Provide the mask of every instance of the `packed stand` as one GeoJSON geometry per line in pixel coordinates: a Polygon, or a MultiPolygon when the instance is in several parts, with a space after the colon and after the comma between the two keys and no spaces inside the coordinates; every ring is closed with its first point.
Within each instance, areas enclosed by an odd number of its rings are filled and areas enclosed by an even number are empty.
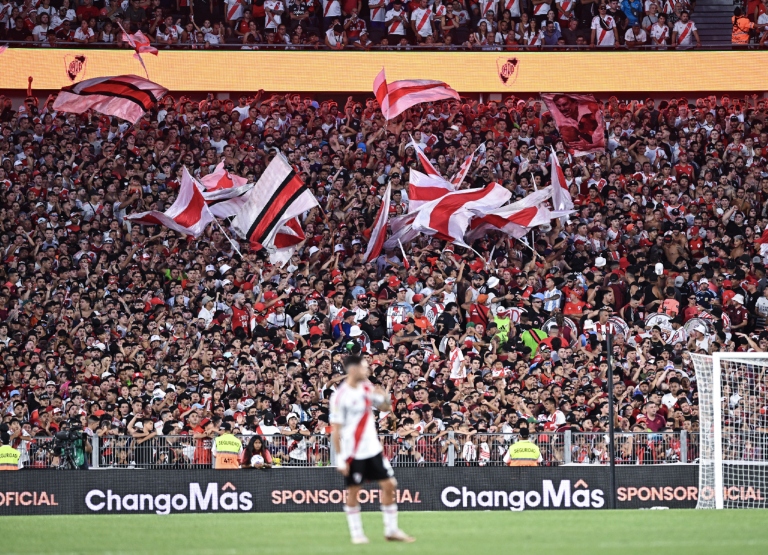
{"type": "MultiPolygon", "coordinates": [[[[119,2],[84,0],[1,0],[0,5],[0,40],[14,41],[12,45],[67,46],[126,46],[120,27],[131,33],[140,30],[159,48],[241,48],[246,50],[270,48],[299,49],[368,49],[375,47],[402,49],[422,48],[489,50],[537,50],[543,48],[594,47],[693,48],[701,45],[695,23],[690,18],[696,3],[685,0],[601,0],[578,2],[574,0],[415,0],[411,1],[359,0],[180,0],[174,4],[163,0],[126,0],[119,2]]],[[[762,35],[768,26],[765,4],[758,1],[753,7],[750,32],[762,35]]]]}
{"type": "MultiPolygon", "coordinates": [[[[606,335],[612,334],[618,459],[623,465],[696,460],[699,400],[690,352],[768,350],[765,256],[768,251],[767,101],[759,97],[605,101],[607,153],[576,158],[568,153],[541,102],[531,98],[482,103],[470,99],[418,106],[386,124],[373,99],[318,102],[307,96],[258,94],[233,100],[167,98],[134,127],[107,117],[52,113],[51,102],[29,98],[20,106],[2,97],[0,151],[2,282],[0,293],[0,440],[22,450],[22,465],[42,469],[62,464],[63,456],[85,469],[95,457],[100,466],[210,466],[211,441],[226,430],[246,438],[246,465],[254,453],[276,465],[328,465],[328,397],[343,378],[344,353],[362,351],[372,367],[372,380],[392,394],[392,412],[376,414],[388,457],[398,464],[498,464],[521,427],[528,427],[550,465],[567,461],[565,432],[570,430],[572,462],[605,463],[608,422],[606,335]],[[386,184],[392,185],[391,217],[408,211],[408,173],[417,163],[410,136],[420,144],[442,175],[452,175],[466,155],[483,145],[462,187],[481,187],[495,180],[520,198],[550,182],[549,148],[555,148],[577,209],[567,221],[555,220],[521,242],[493,232],[464,249],[424,235],[404,246],[408,264],[398,248],[367,264],[361,260],[386,184]],[[269,264],[268,253],[240,244],[242,258],[218,226],[196,241],[158,226],[129,225],[125,215],[172,205],[184,164],[199,178],[223,160],[230,171],[255,181],[279,150],[295,165],[321,204],[302,220],[307,239],[283,269],[269,264]]],[[[765,372],[738,376],[739,390],[729,397],[727,417],[734,428],[766,433],[765,408],[755,402],[768,385],[765,372]]]]}

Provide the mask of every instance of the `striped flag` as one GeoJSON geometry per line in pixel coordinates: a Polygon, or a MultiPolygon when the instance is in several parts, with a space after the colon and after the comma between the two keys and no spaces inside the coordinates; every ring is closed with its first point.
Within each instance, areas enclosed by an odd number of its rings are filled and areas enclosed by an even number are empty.
{"type": "Polygon", "coordinates": [[[427,203],[437,199],[454,190],[450,183],[439,176],[437,177],[426,175],[416,170],[411,169],[409,173],[409,186],[408,191],[409,213],[414,213],[421,209],[427,203]]]}
{"type": "Polygon", "coordinates": [[[278,154],[272,161],[247,196],[232,222],[232,227],[239,236],[247,240],[255,247],[274,247],[276,235],[281,226],[285,225],[288,221],[300,216],[305,212],[318,205],[318,201],[282,154],[278,154]]]}
{"type": "Polygon", "coordinates": [[[511,192],[497,183],[491,183],[482,189],[473,189],[451,192],[438,199],[424,205],[416,214],[413,224],[413,229],[422,233],[434,236],[461,246],[468,246],[464,240],[464,235],[473,217],[478,213],[487,213],[502,207],[511,197],[511,192]]]}
{"type": "Polygon", "coordinates": [[[551,147],[550,161],[551,165],[552,185],[552,199],[555,210],[571,210],[574,206],[564,173],[557,159],[555,151],[551,147]]]}
{"type": "Polygon", "coordinates": [[[148,78],[147,69],[141,55],[143,53],[151,54],[157,57],[158,53],[157,48],[151,46],[150,39],[140,30],[133,34],[131,34],[126,31],[118,20],[117,24],[123,33],[122,40],[128,43],[135,51],[133,57],[140,62],[148,78]]]}
{"type": "Polygon", "coordinates": [[[147,79],[132,75],[111,77],[103,77],[85,80],[73,85],[62,88],[54,102],[53,109],[57,111],[80,114],[90,110],[94,110],[106,115],[114,116],[136,124],[146,112],[169,92],[167,89],[147,79]]]}
{"type": "Polygon", "coordinates": [[[468,155],[462,163],[458,171],[451,178],[450,182],[454,190],[458,190],[466,177],[466,176],[470,169],[476,153],[477,149],[470,155],[468,155]]]}
{"type": "Polygon", "coordinates": [[[214,216],[221,218],[226,218],[237,214],[248,198],[248,194],[255,184],[247,183],[238,187],[223,189],[219,189],[212,192],[208,191],[202,193],[205,200],[214,216]]]}
{"type": "Polygon", "coordinates": [[[306,237],[298,218],[294,218],[279,227],[275,235],[274,241],[269,255],[271,263],[280,267],[284,266],[290,260],[299,244],[304,241],[306,237]]]}
{"type": "Polygon", "coordinates": [[[415,239],[419,233],[413,229],[413,223],[418,212],[393,217],[390,221],[390,226],[392,233],[389,239],[384,242],[384,248],[388,250],[396,247],[401,242],[409,243],[415,239]]]}
{"type": "Polygon", "coordinates": [[[467,234],[467,239],[470,243],[491,231],[500,230],[517,239],[524,237],[534,227],[547,224],[553,219],[571,214],[572,210],[560,211],[551,211],[545,206],[535,206],[516,210],[509,205],[481,215],[471,221],[470,230],[467,234]]]}
{"type": "Polygon", "coordinates": [[[425,174],[434,177],[440,178],[441,176],[424,152],[419,144],[418,145],[411,135],[411,142],[408,144],[414,148],[416,155],[418,159],[421,164],[425,174]]]}
{"type": "Polygon", "coordinates": [[[213,221],[213,215],[209,209],[197,184],[184,166],[177,199],[169,209],[164,212],[152,211],[129,215],[125,218],[134,223],[146,225],[162,225],[170,229],[189,236],[198,237],[203,233],[207,225],[213,221]]]}
{"type": "Polygon", "coordinates": [[[382,201],[373,226],[371,234],[364,257],[364,262],[370,262],[376,259],[381,253],[386,237],[387,222],[389,217],[390,204],[391,198],[391,184],[387,186],[382,199],[382,201]]]}
{"type": "Polygon", "coordinates": [[[406,110],[419,103],[432,102],[448,99],[460,100],[459,94],[444,82],[428,80],[403,80],[387,83],[384,68],[375,78],[373,85],[373,91],[386,120],[393,119],[406,110]]]}
{"type": "Polygon", "coordinates": [[[217,191],[221,189],[230,189],[240,187],[247,184],[247,179],[230,173],[225,167],[223,160],[215,168],[213,172],[201,178],[200,181],[207,192],[217,191]]]}

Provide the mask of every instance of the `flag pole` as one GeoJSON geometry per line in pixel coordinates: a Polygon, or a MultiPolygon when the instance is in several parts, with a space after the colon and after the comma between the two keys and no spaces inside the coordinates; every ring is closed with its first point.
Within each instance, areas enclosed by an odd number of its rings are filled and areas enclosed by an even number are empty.
{"type": "Polygon", "coordinates": [[[220,230],[229,241],[236,253],[243,259],[243,256],[237,245],[229,234],[228,235],[221,225],[216,217],[214,217],[213,220],[219,228],[220,230]]]}

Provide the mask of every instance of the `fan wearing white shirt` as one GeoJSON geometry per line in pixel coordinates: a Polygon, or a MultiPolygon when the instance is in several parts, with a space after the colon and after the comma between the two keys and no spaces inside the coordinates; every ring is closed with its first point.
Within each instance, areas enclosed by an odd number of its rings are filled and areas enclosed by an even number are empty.
{"type": "Polygon", "coordinates": [[[695,38],[695,47],[700,47],[701,43],[695,23],[689,19],[689,14],[686,10],[681,12],[680,20],[674,25],[672,33],[672,44],[677,48],[691,48],[695,38]]]}
{"type": "Polygon", "coordinates": [[[636,21],[631,28],[626,31],[625,36],[625,43],[628,48],[635,48],[644,45],[647,41],[647,33],[642,29],[639,21],[636,21]]]}

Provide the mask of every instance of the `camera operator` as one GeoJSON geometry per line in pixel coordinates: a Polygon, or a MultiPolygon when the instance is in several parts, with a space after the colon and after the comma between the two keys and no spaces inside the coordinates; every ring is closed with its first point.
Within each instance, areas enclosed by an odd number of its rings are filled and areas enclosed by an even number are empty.
{"type": "Polygon", "coordinates": [[[92,451],[92,446],[87,434],[83,430],[78,420],[70,420],[66,421],[62,421],[61,430],[54,435],[55,441],[51,466],[55,468],[71,468],[85,470],[89,469],[89,456],[92,451]]]}

